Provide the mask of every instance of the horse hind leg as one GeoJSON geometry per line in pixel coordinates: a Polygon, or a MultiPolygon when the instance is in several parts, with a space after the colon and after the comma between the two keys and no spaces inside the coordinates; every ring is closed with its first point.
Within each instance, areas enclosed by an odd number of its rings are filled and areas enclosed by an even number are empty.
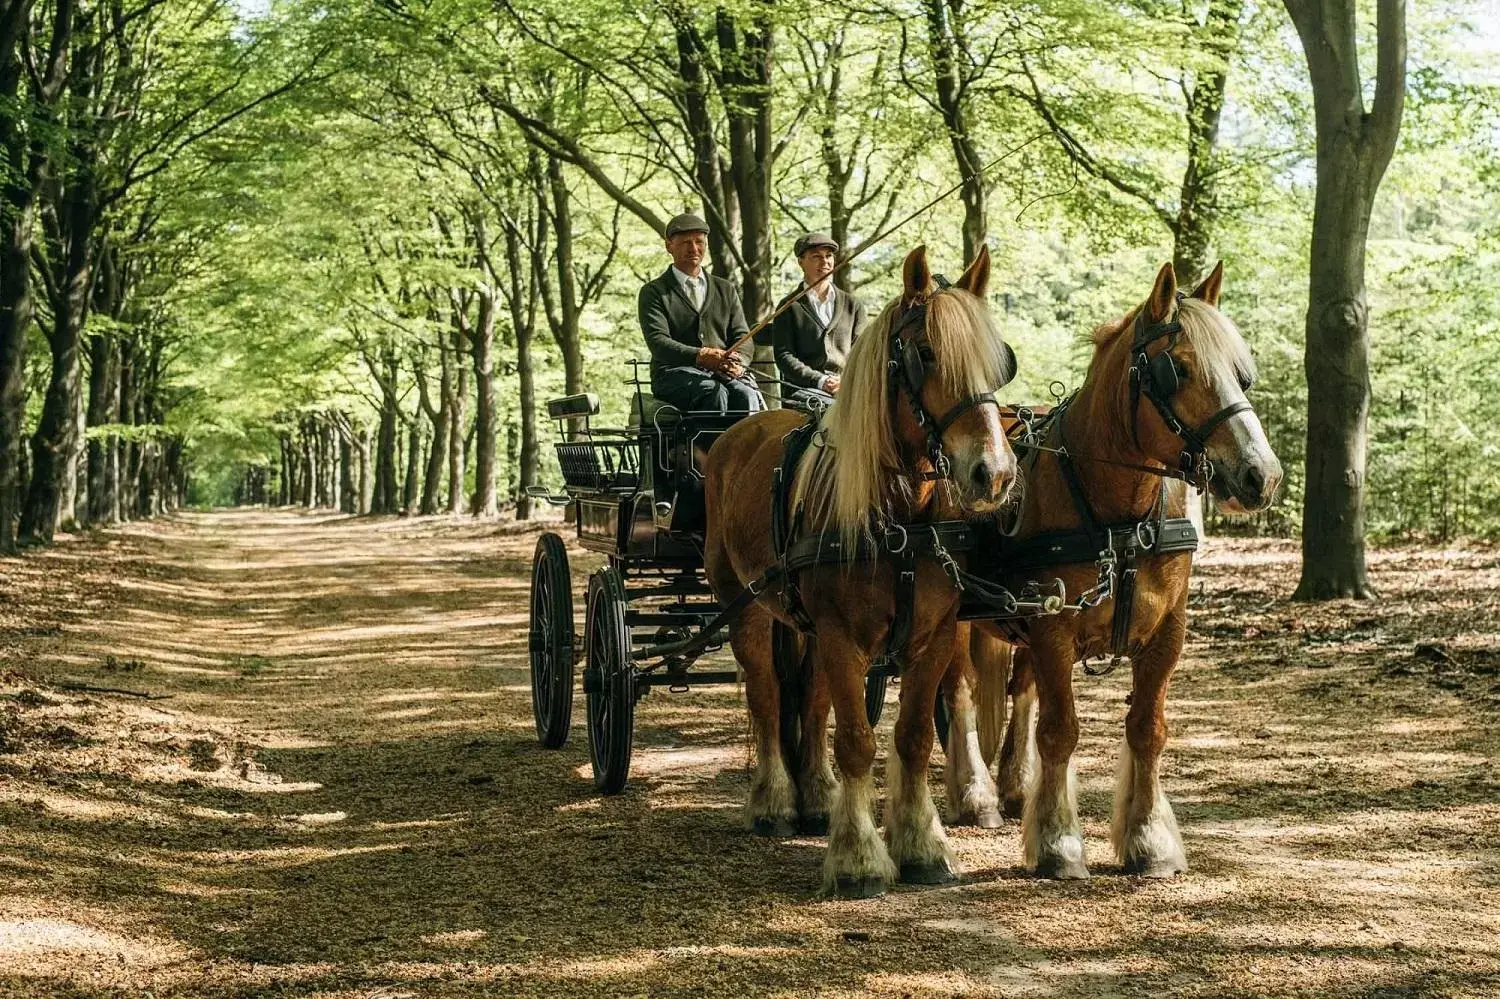
{"type": "Polygon", "coordinates": [[[984,828],[998,828],[1001,823],[998,794],[982,750],[982,740],[975,703],[977,677],[968,653],[969,644],[964,633],[968,626],[961,628],[942,693],[948,700],[949,732],[946,747],[945,786],[951,824],[959,825],[972,824],[984,828]]]}
{"type": "Polygon", "coordinates": [[[746,825],[757,835],[783,837],[794,835],[797,812],[797,790],[783,759],[780,735],[780,693],[772,657],[772,618],[768,611],[756,604],[751,604],[736,623],[731,638],[733,651],[745,674],[745,686],[756,742],[756,763],[745,811],[746,825]]]}
{"type": "Polygon", "coordinates": [[[827,676],[821,671],[812,671],[810,659],[813,653],[809,647],[803,666],[811,675],[807,688],[808,695],[803,706],[801,731],[800,770],[798,777],[799,807],[798,831],[806,835],[822,836],[828,833],[830,811],[837,784],[828,751],[827,724],[831,703],[827,676]]]}
{"type": "MultiPolygon", "coordinates": [[[[1022,818],[1028,791],[1037,773],[1035,730],[1037,715],[1037,692],[1029,652],[1018,648],[1014,654],[1014,663],[1009,685],[1014,702],[1001,749],[998,770],[998,782],[1002,813],[1007,818],[1022,818]]],[[[994,696],[1003,700],[1007,694],[1003,689],[994,696]]]]}
{"type": "Polygon", "coordinates": [[[1134,683],[1117,772],[1110,841],[1125,873],[1157,878],[1171,877],[1188,869],[1178,824],[1159,777],[1159,763],[1167,735],[1164,713],[1165,688],[1180,647],[1170,648],[1170,634],[1164,639],[1169,649],[1148,648],[1133,666],[1134,683]]]}

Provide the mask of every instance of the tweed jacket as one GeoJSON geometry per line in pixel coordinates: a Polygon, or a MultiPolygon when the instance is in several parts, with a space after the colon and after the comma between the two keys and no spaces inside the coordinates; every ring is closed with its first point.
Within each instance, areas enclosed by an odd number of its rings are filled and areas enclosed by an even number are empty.
{"type": "MultiPolygon", "coordinates": [[[[771,325],[775,358],[783,381],[802,388],[820,388],[824,376],[842,374],[849,350],[865,324],[865,308],[859,300],[835,286],[833,292],[835,299],[831,323],[825,328],[818,318],[811,302],[805,297],[780,314],[771,325]]],[[[800,286],[783,299],[778,308],[801,290],[800,286]]]]}
{"type": "MultiPolygon", "coordinates": [[[[642,286],[638,299],[639,322],[651,356],[651,374],[654,385],[659,372],[667,368],[696,365],[697,351],[702,347],[724,348],[748,330],[739,296],[729,281],[706,273],[705,299],[701,311],[695,309],[669,266],[663,274],[642,286]]],[[[753,359],[753,345],[747,342],[738,349],[747,371],[753,359]]]]}

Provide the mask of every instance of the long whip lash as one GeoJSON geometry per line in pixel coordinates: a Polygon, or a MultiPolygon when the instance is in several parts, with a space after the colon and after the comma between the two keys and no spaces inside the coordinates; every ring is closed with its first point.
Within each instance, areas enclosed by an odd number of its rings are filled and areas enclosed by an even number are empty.
{"type": "MultiPolygon", "coordinates": [[[[1009,149],[962,178],[959,182],[874,236],[858,251],[850,254],[838,263],[829,274],[829,278],[846,267],[861,254],[958,191],[971,180],[982,176],[994,167],[1049,133],[1038,132],[1020,144],[1009,149]]],[[[806,285],[766,318],[724,349],[726,353],[734,352],[766,328],[780,315],[811,291],[811,287],[806,285]]]]}

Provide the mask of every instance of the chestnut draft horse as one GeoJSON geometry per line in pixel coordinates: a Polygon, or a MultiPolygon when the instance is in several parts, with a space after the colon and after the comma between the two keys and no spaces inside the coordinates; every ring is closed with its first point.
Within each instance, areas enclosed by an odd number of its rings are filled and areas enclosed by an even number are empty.
{"type": "MultiPolygon", "coordinates": [[[[988,554],[1006,586],[1031,578],[1062,578],[1069,594],[1095,592],[1111,575],[1110,596],[1083,610],[1026,621],[1011,686],[1016,698],[1002,753],[999,788],[1008,813],[1024,793],[1023,838],[1026,864],[1041,876],[1065,879],[1088,878],[1071,762],[1079,734],[1072,687],[1073,664],[1100,655],[1129,656],[1133,678],[1114,800],[1111,840],[1126,873],[1165,878],[1186,870],[1186,858],[1175,818],[1157,773],[1167,734],[1164,712],[1168,681],[1184,647],[1189,573],[1197,535],[1176,520],[1177,553],[1167,553],[1155,529],[1183,515],[1187,480],[1209,489],[1227,513],[1249,513],[1269,505],[1283,472],[1246,397],[1254,372],[1253,360],[1235,325],[1217,309],[1223,270],[1221,262],[1190,296],[1179,295],[1172,265],[1163,266],[1144,305],[1092,334],[1095,351],[1083,387],[1050,416],[1025,461],[1025,489],[1013,535],[988,554]]],[[[976,622],[968,653],[980,664],[980,717],[1003,718],[1007,651],[993,626],[976,622]]]]}
{"type": "Polygon", "coordinates": [[[708,580],[721,604],[727,605],[784,562],[776,540],[783,530],[801,534],[821,551],[835,545],[860,557],[818,562],[767,586],[731,626],[730,642],[743,670],[758,759],[745,812],[751,829],[766,836],[829,831],[823,883],[828,893],[852,897],[878,896],[892,880],[938,884],[953,879],[951,855],[926,783],[936,692],[951,659],[960,593],[936,557],[894,564],[950,518],[993,515],[1008,500],[1017,467],[993,395],[1013,374],[1013,356],[994,328],[984,302],[990,258],[984,249],[954,287],[936,291],[923,246],[904,260],[902,295],[882,312],[851,350],[839,393],[795,468],[782,469],[789,440],[808,418],[787,410],[758,413],[738,423],[714,442],[706,462],[707,531],[704,554],[708,580]],[[886,841],[875,830],[872,766],[877,745],[864,705],[865,676],[872,661],[892,644],[903,666],[901,707],[887,769],[886,841]],[[791,659],[803,672],[803,709],[785,724],[801,734],[783,732],[782,692],[773,657],[773,633],[793,634],[798,620],[811,625],[815,639],[800,638],[791,659]],[[826,721],[830,703],[836,715],[835,750],[843,784],[835,782],[827,757],[826,721]],[[784,475],[789,470],[787,518],[776,518],[771,483],[784,475]]]}

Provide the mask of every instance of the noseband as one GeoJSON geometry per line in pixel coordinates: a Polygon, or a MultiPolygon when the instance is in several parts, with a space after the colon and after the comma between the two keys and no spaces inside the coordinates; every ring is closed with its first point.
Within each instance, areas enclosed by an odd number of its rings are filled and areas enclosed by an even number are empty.
{"type": "MultiPolygon", "coordinates": [[[[928,375],[928,362],[934,358],[931,346],[924,338],[928,300],[923,298],[906,307],[896,321],[889,339],[889,376],[893,388],[904,392],[910,403],[917,423],[926,433],[927,454],[933,466],[933,472],[921,474],[923,482],[951,477],[951,464],[945,453],[942,440],[944,433],[967,411],[985,405],[1000,408],[994,390],[974,394],[960,400],[939,417],[934,417],[922,402],[921,389],[928,375]]],[[[995,388],[1002,388],[1014,377],[1016,366],[1013,349],[1001,341],[1009,358],[1011,376],[995,388]]],[[[940,289],[947,289],[951,284],[939,274],[934,279],[940,289]]]]}
{"type": "Polygon", "coordinates": [[[1223,408],[1197,427],[1188,426],[1175,412],[1171,400],[1181,386],[1180,373],[1170,351],[1176,346],[1183,328],[1179,318],[1180,304],[1185,297],[1180,291],[1177,296],[1178,307],[1170,320],[1152,324],[1145,323],[1145,310],[1138,314],[1134,324],[1130,373],[1132,425],[1132,435],[1139,447],[1137,420],[1138,403],[1142,393],[1152,403],[1170,431],[1182,440],[1183,446],[1178,457],[1179,471],[1184,479],[1201,490],[1206,488],[1213,475],[1213,466],[1206,453],[1208,438],[1217,427],[1239,413],[1254,411],[1249,401],[1241,400],[1223,408]],[[1155,341],[1166,336],[1172,337],[1166,348],[1153,357],[1147,357],[1146,348],[1155,341]]]}

